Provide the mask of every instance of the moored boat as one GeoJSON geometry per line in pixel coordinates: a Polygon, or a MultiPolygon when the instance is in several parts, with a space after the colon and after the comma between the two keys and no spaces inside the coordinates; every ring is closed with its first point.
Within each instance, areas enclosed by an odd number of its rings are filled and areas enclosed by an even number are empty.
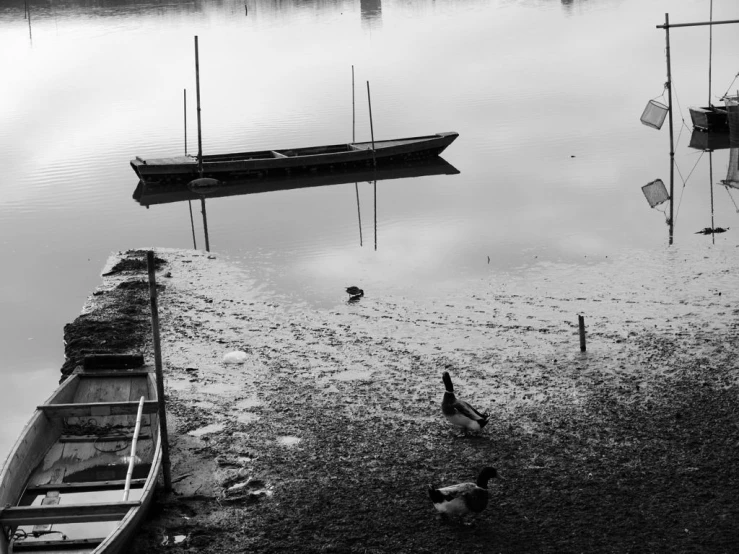
{"type": "Polygon", "coordinates": [[[201,175],[197,156],[186,155],[163,158],[143,158],[137,157],[129,163],[140,179],[147,183],[164,182],[172,180],[194,179],[200,176],[222,180],[226,180],[241,176],[265,176],[315,171],[327,168],[344,168],[381,165],[392,162],[436,157],[458,137],[457,132],[445,132],[432,135],[369,142],[359,142],[301,148],[269,150],[202,156],[202,171],[201,175]]]}
{"type": "Polygon", "coordinates": [[[152,500],[161,462],[161,446],[157,408],[157,392],[155,372],[144,368],[128,369],[122,364],[123,369],[94,369],[78,370],[64,381],[46,402],[39,406],[23,430],[0,472],[0,554],[24,551],[47,554],[63,552],[109,554],[124,552],[152,500]]]}

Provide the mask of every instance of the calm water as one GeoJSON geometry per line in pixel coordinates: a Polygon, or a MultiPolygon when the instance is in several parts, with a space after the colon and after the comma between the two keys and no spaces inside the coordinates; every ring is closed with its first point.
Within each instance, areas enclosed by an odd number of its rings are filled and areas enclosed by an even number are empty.
{"type": "MultiPolygon", "coordinates": [[[[346,142],[352,138],[351,66],[355,67],[358,140],[370,139],[365,82],[370,81],[375,138],[382,139],[454,130],[461,136],[443,155],[460,173],[378,182],[376,194],[372,183],[358,183],[363,238],[360,242],[355,184],[208,200],[210,249],[239,260],[269,294],[326,308],[343,301],[343,286],[357,282],[374,294],[422,295],[461,280],[540,269],[552,262],[571,265],[600,263],[609,256],[665,251],[668,237],[664,215],[647,204],[640,187],[655,178],[669,179],[668,133],[643,126],[638,120],[648,99],[660,97],[666,77],[664,31],[655,29],[669,10],[672,22],[707,21],[709,0],[251,0],[243,1],[31,2],[30,26],[21,0],[0,5],[0,165],[0,249],[3,270],[0,285],[0,355],[2,363],[0,460],[35,406],[53,390],[63,358],[62,327],[77,316],[111,251],[150,246],[193,247],[187,202],[143,207],[131,198],[137,181],[127,162],[133,157],[183,153],[183,90],[188,89],[188,151],[196,152],[194,36],[199,35],[204,152],[208,153],[346,142]]],[[[674,248],[705,251],[707,256],[735,253],[738,198],[715,186],[714,225],[733,228],[715,239],[694,233],[712,224],[708,155],[687,147],[691,132],[687,105],[707,103],[708,27],[673,30],[672,49],[677,114],[678,206],[674,248]]],[[[724,93],[737,72],[738,28],[726,25],[714,29],[713,97],[724,93]]],[[[718,0],[713,19],[739,19],[739,4],[718,0]]],[[[714,183],[726,175],[728,149],[713,152],[714,183]]],[[[194,206],[198,249],[204,247],[198,204],[194,206]]]]}

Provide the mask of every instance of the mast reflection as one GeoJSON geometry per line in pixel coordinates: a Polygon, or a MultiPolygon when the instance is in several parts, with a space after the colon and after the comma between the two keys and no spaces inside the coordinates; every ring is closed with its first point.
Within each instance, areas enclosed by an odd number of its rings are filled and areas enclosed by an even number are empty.
{"type": "MultiPolygon", "coordinates": [[[[192,187],[189,182],[149,183],[139,181],[132,196],[135,201],[148,209],[152,205],[186,202],[190,206],[193,200],[200,201],[205,235],[206,251],[210,251],[210,243],[207,230],[206,199],[280,191],[347,184],[354,185],[357,202],[358,219],[361,217],[358,183],[363,182],[373,183],[374,217],[375,232],[374,241],[377,250],[377,181],[403,179],[442,175],[455,175],[461,173],[455,167],[440,157],[434,158],[358,170],[317,172],[311,175],[296,177],[284,176],[263,178],[241,179],[224,182],[218,186],[206,187],[192,187]]],[[[192,208],[190,207],[190,215],[193,232],[193,244],[195,244],[192,208]]],[[[360,247],[363,243],[361,233],[361,219],[360,220],[360,247]]]]}

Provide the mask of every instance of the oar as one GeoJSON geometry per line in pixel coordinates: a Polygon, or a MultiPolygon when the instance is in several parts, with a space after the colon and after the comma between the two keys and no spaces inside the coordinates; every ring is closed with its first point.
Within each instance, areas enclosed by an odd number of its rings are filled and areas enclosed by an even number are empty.
{"type": "Polygon", "coordinates": [[[131,482],[136,456],[137,442],[140,431],[142,417],[145,397],[141,396],[139,403],[135,429],[132,441],[131,451],[129,465],[127,472],[123,497],[123,502],[128,501],[131,482]]]}

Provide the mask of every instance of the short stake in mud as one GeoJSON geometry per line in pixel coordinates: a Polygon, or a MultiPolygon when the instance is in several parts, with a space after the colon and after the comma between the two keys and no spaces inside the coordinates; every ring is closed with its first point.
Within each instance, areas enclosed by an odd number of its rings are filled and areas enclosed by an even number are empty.
{"type": "Polygon", "coordinates": [[[585,352],[586,350],[585,328],[584,321],[584,316],[579,314],[578,315],[579,334],[580,344],[580,348],[581,352],[585,352]]]}
{"type": "Polygon", "coordinates": [[[153,251],[147,251],[147,260],[150,296],[153,336],[158,404],[158,411],[160,431],[162,447],[162,460],[164,483],[166,492],[172,492],[171,472],[171,467],[168,444],[168,434],[166,422],[166,413],[164,395],[164,387],[160,341],[156,283],[155,276],[155,263],[153,251]]]}

